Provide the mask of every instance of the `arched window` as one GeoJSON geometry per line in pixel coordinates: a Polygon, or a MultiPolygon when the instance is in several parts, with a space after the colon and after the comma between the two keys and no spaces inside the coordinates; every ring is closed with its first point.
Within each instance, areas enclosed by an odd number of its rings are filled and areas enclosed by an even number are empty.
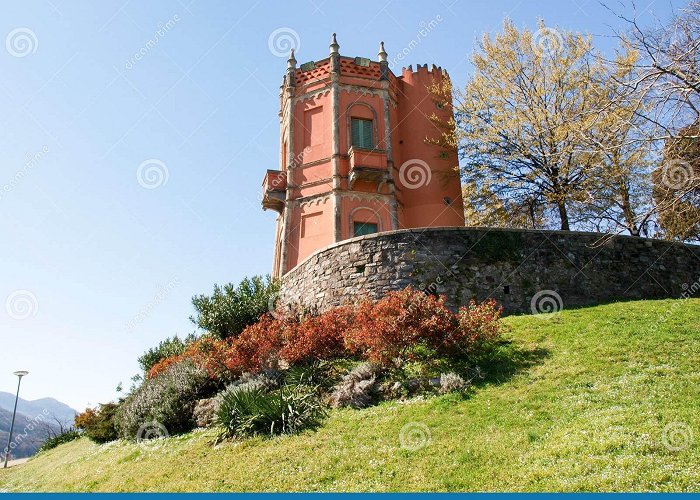
{"type": "Polygon", "coordinates": [[[365,149],[375,149],[380,138],[378,132],[378,119],[376,110],[370,104],[363,102],[353,102],[346,109],[345,114],[347,118],[347,140],[348,147],[353,147],[365,149]]]}
{"type": "Polygon", "coordinates": [[[351,118],[351,146],[361,148],[372,149],[374,145],[373,136],[373,121],[368,119],[358,118],[351,118]]]}
{"type": "Polygon", "coordinates": [[[353,237],[376,233],[382,231],[380,214],[373,209],[365,206],[355,207],[350,214],[350,228],[353,237]]]}
{"type": "Polygon", "coordinates": [[[354,221],[353,226],[353,235],[354,237],[377,233],[378,231],[378,224],[371,222],[364,222],[354,221]]]}

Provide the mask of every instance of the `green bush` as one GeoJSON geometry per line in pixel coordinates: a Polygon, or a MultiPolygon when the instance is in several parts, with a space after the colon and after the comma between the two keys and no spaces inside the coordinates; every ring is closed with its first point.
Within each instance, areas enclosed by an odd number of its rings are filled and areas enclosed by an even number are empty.
{"type": "Polygon", "coordinates": [[[148,429],[156,425],[169,435],[186,432],[196,427],[193,415],[193,410],[197,400],[207,396],[209,380],[206,371],[188,362],[182,362],[173,365],[156,378],[148,379],[124,400],[117,411],[116,418],[116,428],[121,437],[132,439],[142,439],[152,435],[148,429]]]}
{"type": "Polygon", "coordinates": [[[258,384],[244,384],[237,386],[230,386],[218,396],[217,423],[222,426],[226,435],[230,437],[243,437],[257,435],[269,435],[293,433],[318,425],[326,414],[325,408],[318,399],[314,390],[309,388],[285,386],[269,392],[258,384]]]}
{"type": "Polygon", "coordinates": [[[195,334],[190,334],[183,340],[176,335],[172,338],[168,338],[158,344],[158,346],[150,349],[143,353],[138,359],[139,364],[145,374],[155,365],[159,362],[164,359],[182,354],[188,345],[196,339],[195,334]]]}
{"type": "Polygon", "coordinates": [[[261,315],[269,310],[270,305],[279,289],[279,284],[268,276],[264,277],[258,276],[243,279],[237,287],[232,282],[221,287],[215,284],[212,296],[201,295],[193,297],[192,302],[197,315],[190,317],[191,322],[221,339],[238,336],[245,327],[258,321],[261,315]]]}
{"type": "Polygon", "coordinates": [[[71,428],[47,439],[38,450],[40,452],[47,451],[55,448],[60,445],[77,439],[81,437],[81,433],[75,429],[71,428]]]}
{"type": "Polygon", "coordinates": [[[117,439],[118,435],[115,423],[115,419],[119,404],[115,403],[101,404],[97,409],[89,408],[75,418],[75,423],[76,427],[83,430],[84,435],[96,443],[100,444],[112,441],[117,439]]]}

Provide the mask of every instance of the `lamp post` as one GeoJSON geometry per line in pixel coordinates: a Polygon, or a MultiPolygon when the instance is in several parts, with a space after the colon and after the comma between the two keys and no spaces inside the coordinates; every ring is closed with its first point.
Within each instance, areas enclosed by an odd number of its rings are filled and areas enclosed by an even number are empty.
{"type": "Polygon", "coordinates": [[[7,468],[13,431],[15,420],[16,414],[20,388],[22,377],[28,375],[29,371],[17,371],[13,374],[18,377],[18,383],[15,403],[13,413],[12,422],[10,427],[7,446],[5,451],[5,455],[4,468],[7,468]]]}

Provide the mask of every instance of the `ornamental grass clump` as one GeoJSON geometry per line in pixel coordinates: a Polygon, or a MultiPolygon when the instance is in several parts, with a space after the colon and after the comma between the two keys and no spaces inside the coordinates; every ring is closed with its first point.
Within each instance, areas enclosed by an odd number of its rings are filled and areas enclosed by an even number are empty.
{"type": "Polygon", "coordinates": [[[378,381],[378,377],[381,373],[381,368],[377,365],[373,363],[362,363],[349,372],[343,379],[334,389],[330,397],[332,406],[339,407],[364,408],[373,404],[377,397],[378,381]]]}
{"type": "Polygon", "coordinates": [[[316,427],[326,415],[325,407],[318,399],[315,391],[311,388],[286,386],[270,391],[256,383],[245,383],[240,385],[230,387],[218,395],[217,423],[223,428],[223,434],[228,437],[244,437],[258,435],[270,435],[295,433],[304,429],[316,427]]]}

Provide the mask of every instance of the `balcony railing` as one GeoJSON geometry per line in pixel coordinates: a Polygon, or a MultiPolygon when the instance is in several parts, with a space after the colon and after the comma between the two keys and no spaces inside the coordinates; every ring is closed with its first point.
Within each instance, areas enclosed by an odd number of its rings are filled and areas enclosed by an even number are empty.
{"type": "Polygon", "coordinates": [[[368,149],[359,148],[352,146],[349,151],[349,180],[350,188],[359,180],[380,183],[385,181],[388,175],[386,150],[368,149]]]}
{"type": "Polygon", "coordinates": [[[286,196],[286,191],[287,181],[286,172],[275,170],[267,170],[267,171],[263,180],[263,192],[262,205],[264,209],[272,209],[281,213],[284,208],[286,196]]]}

